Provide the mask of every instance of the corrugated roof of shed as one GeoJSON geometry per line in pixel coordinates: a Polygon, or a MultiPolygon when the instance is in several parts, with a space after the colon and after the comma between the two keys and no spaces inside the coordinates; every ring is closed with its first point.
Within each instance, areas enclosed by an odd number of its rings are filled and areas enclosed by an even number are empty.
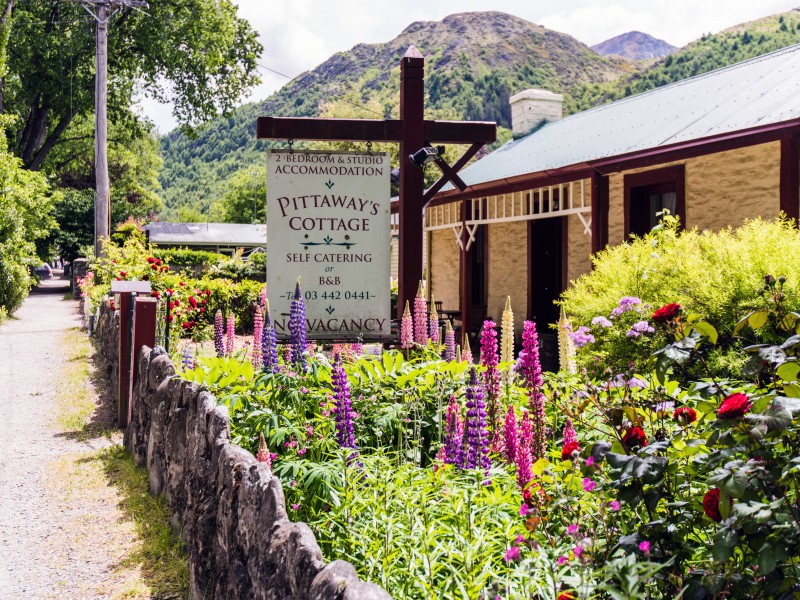
{"type": "Polygon", "coordinates": [[[545,125],[524,137],[511,141],[459,173],[466,185],[475,185],[559,168],[741,130],[800,118],[800,44],[581,112],[545,125]]]}
{"type": "Polygon", "coordinates": [[[266,226],[262,224],[198,223],[182,223],[153,221],[145,227],[149,231],[150,241],[154,243],[197,245],[205,244],[212,245],[249,246],[266,246],[266,226]]]}

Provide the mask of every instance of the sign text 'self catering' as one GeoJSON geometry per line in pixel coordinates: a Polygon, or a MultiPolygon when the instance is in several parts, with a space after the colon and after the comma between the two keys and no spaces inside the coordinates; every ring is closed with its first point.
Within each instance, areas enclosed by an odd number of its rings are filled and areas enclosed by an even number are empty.
{"type": "Polygon", "coordinates": [[[388,154],[339,152],[271,151],[268,156],[267,187],[267,290],[278,337],[288,338],[290,305],[297,277],[301,277],[301,286],[305,300],[308,337],[312,339],[378,339],[390,336],[390,164],[388,154]]]}

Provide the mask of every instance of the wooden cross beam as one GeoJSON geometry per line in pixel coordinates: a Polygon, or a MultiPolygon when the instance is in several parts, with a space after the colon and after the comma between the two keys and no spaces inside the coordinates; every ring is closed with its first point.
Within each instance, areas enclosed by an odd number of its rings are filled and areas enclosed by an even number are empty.
{"type": "Polygon", "coordinates": [[[411,45],[401,60],[400,85],[400,119],[393,120],[258,117],[256,127],[257,139],[386,142],[400,143],[399,238],[399,285],[397,319],[401,318],[406,300],[412,301],[422,276],[423,209],[429,200],[448,182],[452,182],[463,191],[467,187],[456,173],[478,152],[482,145],[496,141],[496,124],[492,122],[467,122],[424,120],[424,57],[411,45]],[[451,168],[441,156],[435,162],[444,175],[425,193],[423,170],[412,163],[409,156],[421,148],[435,144],[471,144],[470,148],[451,168]]]}

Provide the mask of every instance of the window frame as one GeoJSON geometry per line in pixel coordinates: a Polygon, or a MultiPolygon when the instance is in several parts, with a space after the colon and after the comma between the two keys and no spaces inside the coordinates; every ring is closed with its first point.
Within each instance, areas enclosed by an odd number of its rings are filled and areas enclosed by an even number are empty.
{"type": "Polygon", "coordinates": [[[626,240],[631,235],[631,218],[632,198],[634,191],[639,188],[661,186],[673,184],[675,188],[676,200],[676,214],[680,219],[680,229],[686,229],[685,166],[681,164],[673,166],[639,172],[624,175],[624,227],[626,240]]]}

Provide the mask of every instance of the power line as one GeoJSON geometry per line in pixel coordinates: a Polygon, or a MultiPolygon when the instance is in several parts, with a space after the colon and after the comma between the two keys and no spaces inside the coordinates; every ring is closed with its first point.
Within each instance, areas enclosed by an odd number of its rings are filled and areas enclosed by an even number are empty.
{"type": "MultiPolygon", "coordinates": [[[[358,104],[348,100],[340,95],[339,99],[355,107],[359,108],[363,110],[377,115],[382,118],[384,117],[383,113],[379,112],[358,104]]],[[[261,67],[261,68],[276,74],[285,78],[288,80],[293,81],[297,77],[292,77],[265,65],[257,62],[257,66],[261,67]]]]}

